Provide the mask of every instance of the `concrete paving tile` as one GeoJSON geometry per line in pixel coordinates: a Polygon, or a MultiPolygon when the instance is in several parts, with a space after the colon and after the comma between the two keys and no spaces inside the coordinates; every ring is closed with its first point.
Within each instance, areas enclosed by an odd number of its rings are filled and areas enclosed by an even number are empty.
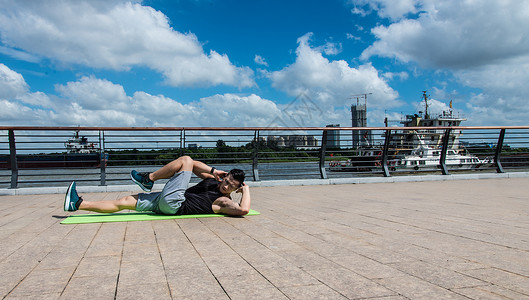
{"type": "Polygon", "coordinates": [[[114,256],[121,255],[122,255],[123,249],[123,244],[106,244],[99,242],[98,243],[94,243],[90,245],[86,251],[85,256],[86,257],[114,256]]]}
{"type": "Polygon", "coordinates": [[[245,224],[248,226],[244,227],[238,227],[236,228],[240,230],[246,234],[255,238],[281,238],[281,236],[274,232],[269,230],[258,224],[255,224],[251,223],[249,224],[245,224]]]}
{"type": "MultiPolygon", "coordinates": [[[[1,238],[2,242],[0,245],[0,262],[6,258],[13,253],[33,239],[39,234],[37,233],[14,233],[8,236],[1,238]]],[[[2,226],[2,230],[4,229],[2,226]]]]}
{"type": "Polygon", "coordinates": [[[500,248],[502,249],[494,249],[487,252],[483,252],[476,254],[476,256],[469,259],[478,259],[484,264],[498,269],[507,270],[514,273],[519,274],[523,276],[529,277],[529,252],[510,249],[500,248]]]}
{"type": "Polygon", "coordinates": [[[56,244],[56,247],[47,255],[40,262],[37,268],[42,269],[64,268],[70,266],[77,266],[79,262],[86,252],[86,248],[90,245],[92,238],[98,229],[94,227],[88,230],[86,229],[77,229],[77,227],[72,230],[68,236],[56,244]],[[73,235],[72,232],[79,233],[83,233],[82,237],[73,235]]]}
{"type": "MultiPolygon", "coordinates": [[[[190,295],[182,296],[178,297],[178,299],[189,300],[228,300],[230,299],[223,291],[222,293],[214,294],[206,294],[190,295]]],[[[176,297],[172,298],[175,299],[176,297]]]]}
{"type": "Polygon", "coordinates": [[[234,291],[229,293],[229,298],[235,300],[239,299],[241,300],[252,299],[267,300],[267,299],[271,300],[290,299],[281,292],[281,291],[275,288],[268,288],[266,289],[251,290],[239,291],[234,291]]]}
{"type": "Polygon", "coordinates": [[[258,291],[274,289],[275,287],[264,277],[260,274],[256,272],[252,272],[252,273],[227,275],[223,276],[216,276],[216,278],[223,288],[228,295],[235,294],[245,294],[258,292],[258,291]]]}
{"type": "Polygon", "coordinates": [[[343,256],[335,257],[331,258],[332,261],[341,266],[365,277],[371,279],[378,279],[383,278],[400,276],[404,275],[404,273],[395,268],[390,266],[359,255],[349,255],[347,256],[343,256]]]}
{"type": "Polygon", "coordinates": [[[60,298],[61,299],[102,299],[100,300],[109,299],[114,299],[116,290],[117,280],[117,274],[114,276],[103,276],[81,277],[74,277],[69,281],[60,298]]]}
{"type": "Polygon", "coordinates": [[[309,273],[323,283],[350,299],[359,298],[367,298],[397,295],[396,293],[373,281],[359,275],[347,269],[340,267],[330,269],[308,270],[309,273]]]}
{"type": "Polygon", "coordinates": [[[157,245],[161,254],[177,253],[181,255],[186,255],[194,253],[197,254],[195,247],[187,240],[183,241],[177,240],[173,241],[172,237],[166,237],[164,238],[160,237],[157,245]],[[166,242],[166,240],[171,240],[171,242],[166,242]]]}
{"type": "Polygon", "coordinates": [[[158,248],[155,243],[148,243],[126,242],[123,246],[122,260],[125,262],[129,262],[151,260],[160,260],[160,256],[158,248]]]}
{"type": "Polygon", "coordinates": [[[160,253],[162,262],[165,269],[169,269],[194,268],[206,267],[205,263],[197,252],[180,252],[174,251],[172,252],[166,252],[160,253]]]}
{"type": "Polygon", "coordinates": [[[0,274],[3,274],[0,277],[0,297],[4,297],[6,295],[20,283],[35,267],[39,263],[30,259],[31,263],[20,261],[19,264],[17,260],[10,260],[11,257],[0,263],[0,274]]]}
{"type": "Polygon", "coordinates": [[[269,249],[275,251],[302,251],[303,247],[296,243],[282,237],[256,237],[257,241],[269,249]]]}
{"type": "Polygon", "coordinates": [[[322,284],[317,284],[319,285],[301,286],[289,287],[281,288],[281,291],[290,299],[296,300],[297,299],[303,300],[310,299],[335,299],[337,300],[342,299],[344,300],[348,298],[327,286],[322,284]]]}
{"type": "Polygon", "coordinates": [[[278,252],[278,254],[295,266],[304,270],[321,269],[333,268],[337,267],[337,264],[328,259],[321,256],[317,254],[312,252],[302,251],[281,251],[283,252],[278,252]]]}
{"type": "Polygon", "coordinates": [[[221,240],[217,239],[218,240],[213,240],[206,242],[201,241],[199,242],[192,242],[195,249],[200,255],[201,257],[220,256],[227,256],[235,254],[235,251],[232,249],[221,240]]]}
{"type": "Polygon", "coordinates": [[[154,232],[152,226],[152,222],[127,222],[125,234],[125,242],[148,243],[156,243],[154,232]]]}
{"type": "Polygon", "coordinates": [[[28,274],[28,276],[11,292],[11,296],[37,295],[42,294],[48,294],[59,293],[63,291],[72,275],[72,269],[68,268],[64,269],[54,269],[34,271],[28,274]]]}
{"type": "Polygon", "coordinates": [[[68,249],[63,249],[55,251],[50,253],[36,266],[35,270],[52,269],[58,269],[70,267],[75,269],[81,260],[84,252],[84,250],[80,250],[79,252],[73,252],[68,249]]]}
{"type": "Polygon", "coordinates": [[[290,286],[298,286],[315,285],[321,283],[311,275],[305,271],[292,265],[288,264],[279,265],[270,267],[256,267],[257,271],[275,286],[279,288],[290,286]]]}
{"type": "Polygon", "coordinates": [[[470,287],[466,288],[454,289],[454,291],[468,297],[472,299],[525,299],[529,297],[526,293],[525,295],[508,289],[493,285],[486,285],[488,286],[470,287]]]}
{"type": "Polygon", "coordinates": [[[232,227],[230,232],[218,232],[213,229],[212,230],[219,236],[222,241],[228,245],[233,248],[237,248],[245,246],[252,246],[252,244],[254,244],[258,245],[258,243],[254,238],[247,235],[246,234],[234,229],[232,227]]]}
{"type": "Polygon", "coordinates": [[[103,257],[86,257],[81,260],[73,276],[75,277],[98,276],[113,276],[117,277],[119,273],[121,261],[121,257],[117,256],[107,256],[103,257]]]}
{"type": "Polygon", "coordinates": [[[385,264],[401,262],[416,261],[417,259],[405,254],[404,254],[380,247],[371,245],[372,246],[360,246],[355,248],[354,251],[356,253],[367,257],[378,262],[385,264]]]}
{"type": "Polygon", "coordinates": [[[442,268],[423,262],[407,262],[405,263],[399,263],[391,264],[389,265],[403,272],[447,289],[451,289],[484,285],[489,283],[464,275],[457,272],[442,268]]]}
{"type": "Polygon", "coordinates": [[[489,283],[508,289],[512,290],[525,295],[529,295],[529,277],[522,276],[506,271],[493,268],[484,269],[470,270],[462,271],[462,273],[467,275],[489,283]]]}
{"type": "Polygon", "coordinates": [[[121,255],[123,250],[124,238],[126,227],[126,223],[104,223],[100,226],[99,230],[91,242],[85,254],[85,257],[98,256],[110,256],[121,255]]]}
{"type": "Polygon", "coordinates": [[[338,256],[346,256],[354,252],[350,249],[336,245],[332,243],[320,240],[318,241],[312,241],[300,242],[297,244],[313,252],[318,254],[323,257],[330,258],[338,256]]]}
{"type": "Polygon", "coordinates": [[[361,246],[366,246],[373,245],[362,238],[362,234],[357,234],[358,231],[355,232],[355,230],[349,227],[348,234],[337,232],[330,234],[323,234],[313,235],[318,239],[329,243],[330,244],[346,248],[347,249],[354,249],[361,246]]]}
{"type": "Polygon", "coordinates": [[[223,239],[223,241],[227,243],[229,247],[238,253],[242,255],[245,254],[249,254],[257,252],[265,252],[267,251],[272,252],[271,250],[261,243],[253,238],[246,238],[244,239],[236,240],[231,240],[227,241],[223,239]]]}
{"type": "Polygon", "coordinates": [[[194,270],[177,270],[176,269],[167,271],[167,279],[173,298],[179,299],[191,297],[197,298],[216,295],[226,295],[224,291],[217,280],[210,271],[206,269],[194,270]]]}
{"type": "Polygon", "coordinates": [[[468,299],[468,298],[458,293],[446,289],[430,283],[410,275],[405,276],[392,277],[375,280],[376,282],[390,290],[409,299],[468,299]]]}
{"type": "Polygon", "coordinates": [[[27,295],[17,296],[12,296],[10,295],[3,299],[10,300],[33,300],[52,299],[60,299],[61,295],[60,293],[51,293],[49,294],[27,295]]]}
{"type": "Polygon", "coordinates": [[[428,263],[447,269],[460,272],[461,271],[478,269],[482,269],[488,267],[480,263],[474,262],[467,259],[457,257],[445,256],[443,257],[431,257],[426,260],[428,263]]]}
{"type": "MultiPolygon", "coordinates": [[[[287,239],[293,242],[307,242],[318,241],[319,239],[314,236],[300,230],[298,230],[291,228],[287,226],[285,226],[278,228],[277,231],[273,231],[282,237],[287,239]]],[[[268,226],[267,229],[271,230],[268,226]]]]}
{"type": "Polygon", "coordinates": [[[275,267],[283,265],[290,264],[290,262],[281,256],[280,253],[267,249],[262,250],[248,251],[242,249],[238,249],[238,254],[246,261],[251,265],[255,267],[275,267]]]}
{"type": "Polygon", "coordinates": [[[162,282],[146,284],[135,284],[131,285],[121,284],[121,280],[118,285],[115,299],[157,299],[161,300],[166,299],[172,299],[169,288],[166,282],[162,282]]]}
{"type": "Polygon", "coordinates": [[[222,256],[215,257],[213,256],[205,257],[203,258],[207,266],[215,276],[236,276],[255,273],[255,269],[246,261],[239,256],[235,254],[234,255],[222,256]]]}
{"type": "Polygon", "coordinates": [[[187,238],[193,243],[203,242],[205,243],[217,241],[219,238],[202,223],[197,219],[193,219],[181,219],[177,220],[177,223],[187,238]]]}
{"type": "Polygon", "coordinates": [[[145,260],[147,261],[122,262],[119,275],[119,282],[125,285],[143,284],[165,282],[166,278],[163,266],[161,261],[149,260],[145,260]]]}

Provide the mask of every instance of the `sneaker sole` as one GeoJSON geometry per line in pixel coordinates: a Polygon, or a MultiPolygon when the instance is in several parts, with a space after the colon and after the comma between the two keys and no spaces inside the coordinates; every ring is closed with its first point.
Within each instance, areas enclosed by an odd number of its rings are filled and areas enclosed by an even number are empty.
{"type": "Polygon", "coordinates": [[[64,204],[64,211],[69,211],[70,198],[70,194],[72,187],[73,186],[75,182],[72,182],[69,186],[66,193],[64,204]]]}
{"type": "Polygon", "coordinates": [[[142,182],[140,182],[136,180],[135,179],[132,175],[132,173],[130,173],[130,177],[132,181],[138,185],[141,189],[147,192],[150,192],[151,190],[152,189],[148,189],[144,187],[141,183],[142,182]]]}

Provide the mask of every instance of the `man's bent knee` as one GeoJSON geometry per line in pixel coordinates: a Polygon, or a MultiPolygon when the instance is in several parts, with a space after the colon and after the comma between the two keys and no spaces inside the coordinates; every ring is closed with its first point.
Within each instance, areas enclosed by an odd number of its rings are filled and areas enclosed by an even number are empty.
{"type": "Polygon", "coordinates": [[[117,206],[121,209],[134,209],[136,208],[137,200],[137,195],[128,195],[130,196],[126,196],[117,200],[117,206]]]}
{"type": "Polygon", "coordinates": [[[178,159],[182,161],[184,163],[192,163],[193,161],[193,159],[189,156],[185,155],[178,158],[178,159]]]}
{"type": "Polygon", "coordinates": [[[174,170],[177,171],[192,171],[193,167],[193,159],[189,156],[183,156],[177,159],[182,163],[180,170],[174,170]]]}

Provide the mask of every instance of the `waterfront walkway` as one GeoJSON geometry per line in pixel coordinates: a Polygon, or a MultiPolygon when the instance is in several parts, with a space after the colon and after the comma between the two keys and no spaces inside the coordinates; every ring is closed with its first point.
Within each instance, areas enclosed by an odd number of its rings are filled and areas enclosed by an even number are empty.
{"type": "MultiPolygon", "coordinates": [[[[177,220],[71,225],[61,225],[59,221],[71,214],[62,211],[63,194],[0,196],[0,299],[321,299],[529,299],[529,178],[494,179],[303,186],[256,187],[251,190],[254,209],[260,211],[262,215],[240,218],[181,219],[177,220]]],[[[128,194],[124,191],[86,194],[84,199],[111,199],[128,194]]]]}

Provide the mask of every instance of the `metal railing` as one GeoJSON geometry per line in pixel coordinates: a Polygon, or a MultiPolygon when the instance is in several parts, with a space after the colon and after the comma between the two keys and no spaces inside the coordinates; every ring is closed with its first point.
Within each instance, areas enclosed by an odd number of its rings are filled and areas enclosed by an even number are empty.
{"type": "Polygon", "coordinates": [[[216,128],[194,127],[22,127],[5,127],[0,127],[0,187],[9,188],[36,186],[62,185],[72,180],[101,185],[118,184],[129,179],[129,169],[152,171],[180,156],[186,155],[227,170],[236,167],[243,169],[250,180],[336,178],[341,177],[394,176],[420,174],[450,174],[456,172],[511,172],[529,170],[529,126],[489,127],[371,127],[365,128],[343,127],[306,127],[284,128],[254,127],[226,127],[216,128]],[[66,152],[65,142],[76,132],[87,140],[85,152],[66,152]]]}

